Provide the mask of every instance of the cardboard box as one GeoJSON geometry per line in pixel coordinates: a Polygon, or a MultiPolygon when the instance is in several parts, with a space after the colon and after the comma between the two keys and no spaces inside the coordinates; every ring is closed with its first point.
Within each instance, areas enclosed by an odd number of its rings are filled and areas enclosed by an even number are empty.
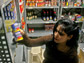
{"type": "Polygon", "coordinates": [[[79,57],[79,63],[84,63],[84,52],[81,48],[78,55],[79,57]]]}

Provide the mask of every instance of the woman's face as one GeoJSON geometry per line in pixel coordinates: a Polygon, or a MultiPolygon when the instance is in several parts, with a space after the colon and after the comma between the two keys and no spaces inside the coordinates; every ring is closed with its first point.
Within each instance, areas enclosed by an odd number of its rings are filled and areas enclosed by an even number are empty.
{"type": "Polygon", "coordinates": [[[69,41],[72,37],[73,36],[69,36],[62,30],[62,26],[64,25],[58,25],[55,32],[54,33],[54,41],[57,43],[66,43],[68,39],[69,41]]]}

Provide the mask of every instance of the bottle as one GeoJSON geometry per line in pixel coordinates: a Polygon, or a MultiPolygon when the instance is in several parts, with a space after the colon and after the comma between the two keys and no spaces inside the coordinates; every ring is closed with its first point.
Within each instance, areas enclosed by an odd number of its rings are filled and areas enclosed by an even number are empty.
{"type": "Polygon", "coordinates": [[[42,20],[46,21],[46,11],[44,10],[42,10],[42,20]]]}
{"type": "Polygon", "coordinates": [[[34,10],[34,19],[36,19],[38,17],[36,12],[34,10]]]}
{"type": "Polygon", "coordinates": [[[46,13],[47,12],[46,16],[46,20],[49,21],[49,11],[47,9],[46,13]]]}
{"type": "Polygon", "coordinates": [[[53,15],[52,17],[53,10],[50,9],[49,15],[49,19],[52,20],[52,19],[53,15]]]}
{"type": "Polygon", "coordinates": [[[23,40],[23,38],[21,34],[20,29],[18,25],[18,23],[15,23],[11,25],[12,29],[14,32],[14,34],[13,34],[15,38],[16,42],[17,41],[23,40]]]}
{"type": "Polygon", "coordinates": [[[32,11],[30,11],[30,20],[32,20],[32,11]]]}
{"type": "Polygon", "coordinates": [[[53,21],[56,21],[57,19],[56,13],[57,12],[53,11],[53,21]]]}

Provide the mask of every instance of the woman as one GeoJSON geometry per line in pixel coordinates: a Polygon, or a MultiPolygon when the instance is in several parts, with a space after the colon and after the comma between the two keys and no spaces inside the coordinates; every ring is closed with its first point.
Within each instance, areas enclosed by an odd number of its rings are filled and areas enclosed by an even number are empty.
{"type": "Polygon", "coordinates": [[[45,36],[44,36],[34,39],[29,38],[24,32],[23,30],[20,30],[22,34],[24,39],[21,41],[17,43],[22,43],[29,47],[40,46],[45,44],[46,46],[44,54],[44,58],[45,58],[43,62],[44,63],[78,63],[78,59],[77,52],[78,43],[77,40],[78,42],[79,33],[79,29],[76,23],[68,19],[61,19],[57,21],[54,27],[53,34],[45,36]]]}

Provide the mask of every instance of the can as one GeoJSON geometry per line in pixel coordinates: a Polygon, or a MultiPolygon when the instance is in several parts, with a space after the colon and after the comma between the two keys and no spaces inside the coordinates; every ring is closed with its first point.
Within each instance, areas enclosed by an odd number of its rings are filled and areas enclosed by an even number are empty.
{"type": "Polygon", "coordinates": [[[20,31],[16,32],[15,31],[14,36],[16,41],[24,40],[23,39],[23,38],[20,32],[20,31]]]}
{"type": "Polygon", "coordinates": [[[19,25],[17,24],[19,23],[15,23],[11,25],[12,29],[14,32],[14,34],[13,34],[15,38],[16,42],[17,41],[23,40],[22,34],[21,34],[19,25]]]}

